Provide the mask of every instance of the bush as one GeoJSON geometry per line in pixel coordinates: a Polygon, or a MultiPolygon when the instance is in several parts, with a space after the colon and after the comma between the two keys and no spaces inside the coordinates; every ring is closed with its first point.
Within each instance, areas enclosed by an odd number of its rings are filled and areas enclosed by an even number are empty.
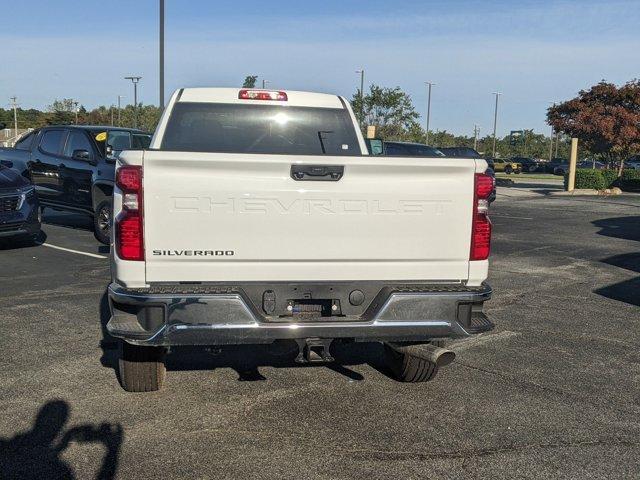
{"type": "Polygon", "coordinates": [[[610,169],[608,170],[601,170],[605,187],[605,188],[609,188],[613,186],[618,186],[617,183],[618,177],[618,173],[617,169],[610,169]]]}
{"type": "MultiPolygon", "coordinates": [[[[640,190],[640,170],[624,170],[622,177],[618,178],[617,169],[601,170],[590,169],[577,169],[576,174],[575,189],[589,189],[602,190],[613,187],[618,187],[625,191],[634,190],[640,190]]],[[[564,181],[565,190],[568,184],[568,174],[565,174],[564,181]]]]}
{"type": "Polygon", "coordinates": [[[637,191],[640,190],[640,170],[627,169],[623,171],[623,174],[620,180],[618,185],[621,189],[626,191],[631,190],[637,191]]]}
{"type": "MultiPolygon", "coordinates": [[[[602,190],[607,188],[604,177],[601,170],[587,169],[576,169],[575,188],[578,189],[589,189],[602,190]]],[[[566,189],[568,185],[568,172],[565,176],[564,184],[566,189]]]]}

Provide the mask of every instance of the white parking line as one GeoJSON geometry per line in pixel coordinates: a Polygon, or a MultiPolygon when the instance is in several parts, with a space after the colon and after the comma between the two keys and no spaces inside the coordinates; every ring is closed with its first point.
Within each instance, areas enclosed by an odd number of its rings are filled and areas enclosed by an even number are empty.
{"type": "Polygon", "coordinates": [[[46,243],[43,243],[42,246],[43,246],[59,250],[77,254],[87,256],[94,258],[99,258],[104,259],[108,258],[108,257],[101,255],[85,252],[75,250],[62,247],[46,243]]]}
{"type": "Polygon", "coordinates": [[[533,218],[531,217],[514,216],[506,214],[500,214],[490,213],[491,218],[492,217],[507,218],[521,219],[528,220],[533,220],[533,218]]]}

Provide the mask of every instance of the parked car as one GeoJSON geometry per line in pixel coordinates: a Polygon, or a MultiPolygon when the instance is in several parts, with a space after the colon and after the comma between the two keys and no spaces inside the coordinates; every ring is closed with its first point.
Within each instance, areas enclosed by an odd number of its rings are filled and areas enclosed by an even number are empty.
{"type": "Polygon", "coordinates": [[[28,180],[3,164],[0,164],[0,239],[35,241],[39,235],[41,227],[40,209],[34,187],[28,180]]]}
{"type": "Polygon", "coordinates": [[[516,174],[520,174],[522,171],[522,167],[520,163],[502,159],[495,158],[493,159],[494,167],[494,172],[503,172],[507,174],[515,173],[516,174]]]}
{"type": "Polygon", "coordinates": [[[514,157],[509,160],[512,164],[519,164],[521,167],[521,171],[531,173],[538,171],[540,168],[539,162],[538,162],[532,158],[528,157],[514,157]]]}
{"type": "Polygon", "coordinates": [[[118,155],[124,150],[147,148],[151,139],[151,134],[139,130],[104,126],[77,126],[68,125],[45,127],[32,131],[20,139],[13,148],[0,148],[0,159],[6,165],[14,169],[34,184],[41,207],[50,207],[56,209],[86,213],[93,217],[95,237],[104,244],[109,244],[112,219],[112,202],[115,162],[118,155]]]}
{"type": "Polygon", "coordinates": [[[450,157],[473,158],[483,158],[475,149],[468,147],[441,147],[437,149],[442,152],[445,156],[450,157]]]}
{"type": "MultiPolygon", "coordinates": [[[[593,160],[584,160],[576,163],[576,168],[587,169],[596,169],[601,170],[606,168],[605,164],[601,162],[593,160]]],[[[569,170],[569,162],[567,161],[566,163],[562,163],[555,167],[553,173],[556,175],[565,175],[569,170]]]]}
{"type": "Polygon", "coordinates": [[[148,152],[124,151],[118,162],[114,200],[114,244],[111,257],[112,282],[108,289],[111,317],[105,329],[120,340],[119,379],[125,391],[150,391],[160,389],[165,379],[164,352],[171,345],[211,346],[270,343],[284,339],[298,344],[297,362],[331,361],[331,342],[377,341],[384,344],[387,366],[399,381],[418,382],[431,380],[439,368],[453,361],[455,354],[434,344],[438,339],[468,337],[494,328],[482,309],[492,292],[486,282],[491,232],[487,200],[493,186],[491,177],[476,170],[485,163],[477,159],[440,157],[435,161],[417,161],[416,157],[378,157],[370,155],[347,98],[317,93],[225,88],[184,88],[172,95],[148,152]]]}
{"type": "MultiPolygon", "coordinates": [[[[482,157],[475,149],[468,147],[442,147],[437,150],[442,152],[445,156],[450,157],[470,158],[481,159],[482,157]]],[[[490,204],[496,199],[496,188],[495,173],[493,169],[493,159],[486,159],[488,166],[486,173],[492,177],[493,181],[493,189],[489,199],[490,204]]]]}
{"type": "Polygon", "coordinates": [[[559,157],[553,157],[549,162],[545,162],[543,166],[544,170],[542,170],[546,173],[555,173],[555,169],[560,166],[567,165],[568,165],[569,161],[568,159],[559,157]]]}
{"type": "Polygon", "coordinates": [[[640,155],[634,155],[625,160],[624,164],[625,168],[640,170],[640,155]]]}
{"type": "Polygon", "coordinates": [[[439,150],[425,144],[408,142],[390,141],[384,141],[384,147],[383,154],[387,156],[413,156],[436,157],[444,157],[445,155],[439,150]]]}

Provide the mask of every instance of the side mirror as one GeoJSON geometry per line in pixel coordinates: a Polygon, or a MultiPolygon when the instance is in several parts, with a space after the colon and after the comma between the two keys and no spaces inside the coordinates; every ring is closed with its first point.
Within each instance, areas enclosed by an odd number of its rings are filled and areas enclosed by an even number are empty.
{"type": "Polygon", "coordinates": [[[384,151],[384,144],[382,139],[375,138],[373,139],[365,139],[366,144],[370,155],[376,156],[377,155],[383,155],[384,151]]]}
{"type": "Polygon", "coordinates": [[[91,160],[91,156],[89,151],[83,149],[73,150],[72,158],[76,160],[89,161],[91,160]]]}

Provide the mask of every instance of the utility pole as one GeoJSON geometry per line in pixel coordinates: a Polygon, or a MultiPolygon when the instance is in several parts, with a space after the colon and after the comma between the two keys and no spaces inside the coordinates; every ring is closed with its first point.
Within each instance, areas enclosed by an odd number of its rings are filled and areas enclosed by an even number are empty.
{"type": "Polygon", "coordinates": [[[429,133],[430,117],[431,95],[432,88],[435,84],[436,83],[429,82],[425,82],[426,85],[428,85],[428,97],[427,108],[426,129],[426,144],[429,144],[429,133]]]}
{"type": "Polygon", "coordinates": [[[17,102],[17,98],[18,97],[14,96],[9,98],[12,100],[12,105],[14,113],[14,130],[15,128],[14,135],[15,139],[17,140],[18,132],[17,111],[17,106],[18,106],[17,102]]]}
{"type": "Polygon", "coordinates": [[[364,123],[364,78],[365,72],[364,67],[354,73],[360,74],[360,109],[360,120],[361,128],[364,123]]]}
{"type": "Polygon", "coordinates": [[[164,39],[164,20],[165,4],[164,0],[159,0],[159,106],[162,111],[164,108],[164,39]]]}
{"type": "Polygon", "coordinates": [[[139,76],[126,76],[128,77],[124,77],[124,78],[132,81],[134,88],[134,128],[138,128],[138,113],[137,90],[137,85],[140,80],[143,77],[139,76]]]}
{"type": "Polygon", "coordinates": [[[480,129],[478,125],[476,124],[474,124],[474,150],[478,151],[477,150],[477,144],[478,136],[480,129]]]}
{"type": "Polygon", "coordinates": [[[556,137],[555,148],[555,156],[557,159],[558,155],[559,139],[559,132],[556,132],[555,137],[556,137]]]}
{"type": "Polygon", "coordinates": [[[498,105],[498,99],[501,94],[500,92],[494,92],[493,95],[495,95],[495,105],[494,116],[493,137],[493,151],[492,155],[494,159],[495,158],[496,152],[496,133],[497,127],[498,105]]]}
{"type": "Polygon", "coordinates": [[[549,157],[549,161],[551,161],[553,157],[553,152],[554,134],[554,129],[552,125],[551,127],[550,144],[549,157]]]}
{"type": "Polygon", "coordinates": [[[121,126],[121,100],[123,97],[122,95],[118,95],[117,97],[118,99],[117,114],[117,122],[118,122],[117,126],[121,126]]]}

